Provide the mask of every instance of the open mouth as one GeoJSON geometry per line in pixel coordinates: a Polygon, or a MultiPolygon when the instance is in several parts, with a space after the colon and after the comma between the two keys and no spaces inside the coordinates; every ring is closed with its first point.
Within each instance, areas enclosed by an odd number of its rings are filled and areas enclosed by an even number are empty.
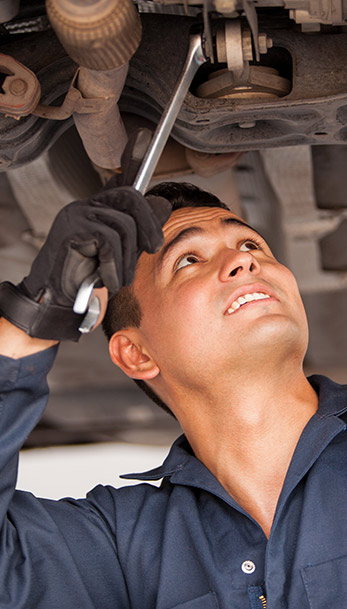
{"type": "Polygon", "coordinates": [[[271,297],[269,295],[262,292],[254,292],[252,293],[247,293],[239,297],[231,303],[230,307],[226,310],[226,315],[229,315],[233,313],[237,310],[244,305],[249,303],[249,302],[267,299],[271,297]]]}

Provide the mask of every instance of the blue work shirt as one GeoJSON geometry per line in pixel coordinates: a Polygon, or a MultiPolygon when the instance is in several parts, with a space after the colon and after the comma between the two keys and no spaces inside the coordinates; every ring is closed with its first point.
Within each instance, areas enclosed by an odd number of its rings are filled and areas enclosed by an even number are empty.
{"type": "Polygon", "coordinates": [[[233,499],[203,464],[195,458],[184,436],[176,441],[163,465],[150,472],[131,476],[142,480],[142,484],[121,488],[98,486],[84,499],[44,500],[26,492],[15,491],[18,451],[25,438],[38,420],[46,403],[48,390],[45,378],[54,358],[55,348],[18,360],[0,357],[0,486],[0,609],[265,609],[342,609],[347,607],[347,438],[345,421],[340,417],[347,409],[347,388],[320,376],[311,377],[310,382],[319,395],[319,409],[304,429],[291,462],[278,503],[269,541],[260,527],[233,499]],[[163,482],[160,489],[145,482],[161,478],[163,482]]]}

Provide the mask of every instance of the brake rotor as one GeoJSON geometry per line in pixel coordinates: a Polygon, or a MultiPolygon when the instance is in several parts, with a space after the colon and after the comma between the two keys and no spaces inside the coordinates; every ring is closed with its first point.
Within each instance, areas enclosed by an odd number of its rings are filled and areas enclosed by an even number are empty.
{"type": "Polygon", "coordinates": [[[243,77],[236,79],[232,72],[227,69],[223,69],[209,74],[208,80],[197,87],[196,93],[198,97],[209,99],[251,99],[255,98],[268,99],[272,99],[285,96],[290,92],[291,84],[289,80],[280,76],[278,71],[272,67],[262,66],[250,66],[246,73],[243,77]]]}

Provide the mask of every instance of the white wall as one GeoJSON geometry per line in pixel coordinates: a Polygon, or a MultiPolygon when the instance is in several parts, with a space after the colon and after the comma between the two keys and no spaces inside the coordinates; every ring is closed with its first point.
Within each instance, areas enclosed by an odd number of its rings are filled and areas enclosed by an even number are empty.
{"type": "Polygon", "coordinates": [[[136,483],[136,481],[127,481],[119,478],[119,474],[145,471],[161,464],[169,451],[169,447],[113,443],[55,447],[25,450],[21,452],[20,457],[19,472],[17,488],[31,491],[37,496],[55,499],[67,496],[76,497],[84,497],[86,493],[99,483],[115,486],[122,486],[136,483]]]}

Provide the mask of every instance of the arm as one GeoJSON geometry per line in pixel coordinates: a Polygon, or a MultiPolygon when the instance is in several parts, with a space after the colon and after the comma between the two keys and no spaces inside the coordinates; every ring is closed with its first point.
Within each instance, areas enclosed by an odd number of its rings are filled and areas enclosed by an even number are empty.
{"type": "Polygon", "coordinates": [[[6,356],[15,359],[22,358],[46,349],[57,344],[57,341],[47,340],[30,337],[22,330],[12,324],[4,318],[0,318],[0,355],[6,356]]]}
{"type": "MultiPolygon", "coordinates": [[[[8,299],[8,290],[4,292],[5,298],[0,304],[3,316],[0,320],[0,609],[100,609],[125,609],[129,606],[128,591],[118,559],[116,533],[116,516],[113,489],[96,488],[86,500],[64,500],[57,502],[36,498],[31,494],[15,490],[19,451],[25,439],[40,418],[48,397],[46,377],[54,359],[60,327],[50,328],[45,313],[51,306],[65,308],[64,321],[71,310],[77,290],[85,277],[95,272],[99,285],[107,285],[111,293],[123,285],[131,283],[137,257],[144,250],[155,251],[162,241],[161,226],[172,210],[170,206],[159,220],[144,198],[130,189],[111,188],[87,201],[72,204],[60,212],[46,243],[38,255],[27,278],[18,286],[12,286],[9,294],[15,296],[15,308],[8,299]],[[33,311],[37,318],[23,331],[23,315],[19,315],[18,328],[15,318],[23,297],[35,304],[33,311]],[[35,335],[38,320],[41,324],[39,334],[35,335]]],[[[65,321],[61,326],[66,334],[65,321]]]]}
{"type": "Polygon", "coordinates": [[[17,472],[18,452],[23,442],[42,414],[48,395],[46,376],[53,363],[57,348],[53,347],[16,359],[0,356],[0,584],[0,609],[6,609],[87,609],[124,609],[128,607],[126,587],[118,560],[115,536],[115,525],[114,492],[101,488],[91,493],[89,500],[64,500],[57,502],[35,498],[30,492],[14,491],[17,472]]]}
{"type": "Polygon", "coordinates": [[[5,283],[0,290],[0,428],[0,609],[127,609],[130,605],[127,587],[118,558],[116,532],[115,490],[98,487],[84,500],[65,499],[58,502],[36,498],[30,493],[15,491],[19,451],[24,441],[41,416],[48,397],[46,377],[55,357],[57,340],[79,338],[79,322],[72,310],[78,289],[84,279],[93,277],[98,287],[106,286],[111,295],[121,287],[132,282],[137,258],[142,251],[155,252],[162,242],[161,227],[170,215],[172,207],[163,199],[152,200],[152,205],[139,193],[129,187],[119,187],[117,180],[113,179],[101,192],[88,200],[72,203],[61,210],[27,277],[17,286],[5,283]]]}

